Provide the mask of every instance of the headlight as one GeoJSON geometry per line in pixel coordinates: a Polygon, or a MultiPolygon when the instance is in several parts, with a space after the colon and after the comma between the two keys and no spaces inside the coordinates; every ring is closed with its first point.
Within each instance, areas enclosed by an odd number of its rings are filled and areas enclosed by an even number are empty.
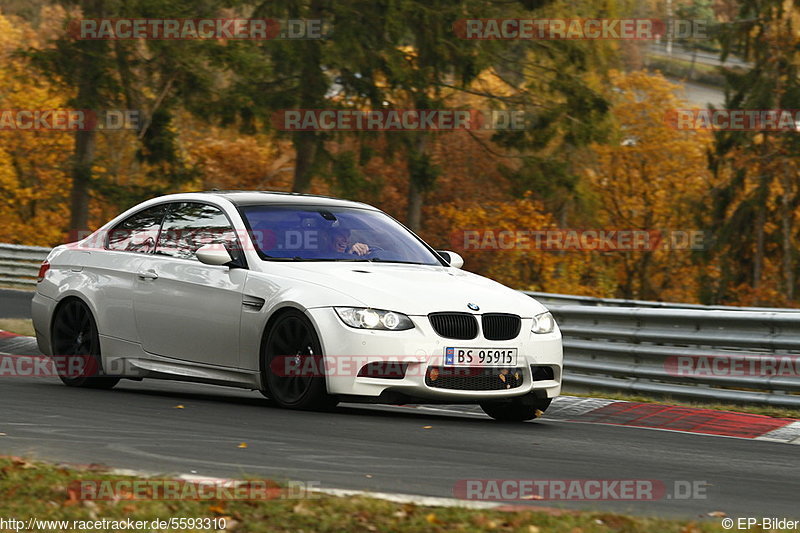
{"type": "Polygon", "coordinates": [[[550,312],[545,312],[534,317],[532,331],[537,334],[544,334],[551,333],[554,331],[556,323],[554,318],[550,312]]]}
{"type": "Polygon", "coordinates": [[[391,330],[396,331],[412,329],[414,325],[410,318],[403,314],[391,311],[380,310],[368,308],[334,307],[336,313],[345,324],[352,327],[362,329],[391,330]]]}

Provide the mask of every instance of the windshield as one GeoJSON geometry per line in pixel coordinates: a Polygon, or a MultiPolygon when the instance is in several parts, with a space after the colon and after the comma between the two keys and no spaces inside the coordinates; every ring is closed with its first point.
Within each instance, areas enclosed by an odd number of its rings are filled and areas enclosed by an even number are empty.
{"type": "Polygon", "coordinates": [[[417,238],[397,222],[382,212],[364,209],[335,207],[258,205],[239,208],[251,228],[251,236],[262,258],[278,260],[343,261],[375,261],[435,265],[442,265],[438,258],[417,238]]]}

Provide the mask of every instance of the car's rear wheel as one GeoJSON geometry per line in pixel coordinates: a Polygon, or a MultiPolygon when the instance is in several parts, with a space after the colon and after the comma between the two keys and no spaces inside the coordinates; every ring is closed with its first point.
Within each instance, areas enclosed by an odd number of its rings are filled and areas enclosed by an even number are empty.
{"type": "Polygon", "coordinates": [[[337,400],[328,394],[323,369],[321,344],[312,324],[300,311],[291,310],[285,312],[274,322],[267,335],[263,352],[265,394],[283,408],[314,410],[328,409],[336,405],[337,400]]]}
{"type": "Polygon", "coordinates": [[[480,404],[483,411],[491,417],[499,421],[518,422],[535,419],[543,414],[552,402],[552,398],[534,399],[524,397],[502,402],[485,402],[480,404]]]}
{"type": "Polygon", "coordinates": [[[100,389],[111,389],[119,382],[119,378],[102,376],[102,367],[99,336],[96,323],[89,308],[80,300],[72,298],[60,305],[54,318],[52,332],[54,356],[61,380],[66,386],[100,389]]]}

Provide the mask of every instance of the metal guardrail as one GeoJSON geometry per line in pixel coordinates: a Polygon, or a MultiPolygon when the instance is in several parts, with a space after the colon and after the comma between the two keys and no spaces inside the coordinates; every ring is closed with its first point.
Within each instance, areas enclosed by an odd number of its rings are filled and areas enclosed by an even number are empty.
{"type": "Polygon", "coordinates": [[[721,59],[720,54],[707,51],[693,50],[684,47],[677,43],[673,43],[673,52],[668,54],[665,41],[660,43],[654,43],[648,46],[647,51],[654,55],[667,58],[681,59],[685,61],[694,61],[699,64],[714,66],[739,67],[745,69],[752,68],[753,64],[731,55],[727,56],[724,62],[721,59]]]}
{"type": "Polygon", "coordinates": [[[564,354],[564,387],[571,390],[593,391],[602,390],[710,401],[719,401],[800,408],[800,310],[756,308],[712,307],[695,305],[594,298],[525,292],[548,306],[556,318],[563,334],[564,354]]]}
{"type": "Polygon", "coordinates": [[[796,311],[800,313],[800,309],[794,310],[785,308],[723,306],[709,306],[697,304],[624,299],[592,297],[530,291],[522,291],[527,295],[536,299],[547,306],[579,305],[586,306],[602,306],[648,308],[677,309],[716,310],[778,312],[787,312],[796,311]]]}
{"type": "Polygon", "coordinates": [[[35,285],[39,267],[49,253],[50,248],[9,244],[0,244],[0,282],[22,285],[35,285]]]}
{"type": "MultiPolygon", "coordinates": [[[[734,372],[722,375],[695,372],[685,375],[675,366],[679,358],[706,358],[709,363],[718,360],[728,366],[740,361],[746,368],[750,361],[775,366],[781,356],[793,356],[795,370],[800,370],[800,310],[730,307],[587,297],[524,291],[549,307],[556,317],[563,335],[565,362],[564,385],[570,389],[623,391],[641,394],[793,407],[800,407],[800,378],[797,373],[782,376],[738,375],[734,372]]],[[[0,282],[34,286],[39,266],[49,252],[50,248],[4,244],[0,244],[0,282]]]]}

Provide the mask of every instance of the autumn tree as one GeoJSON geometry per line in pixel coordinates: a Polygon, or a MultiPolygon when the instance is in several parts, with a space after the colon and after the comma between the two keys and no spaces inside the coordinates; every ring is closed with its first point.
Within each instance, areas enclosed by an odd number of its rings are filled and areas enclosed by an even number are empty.
{"type": "MultiPolygon", "coordinates": [[[[548,210],[554,213],[561,226],[585,222],[586,207],[582,182],[582,156],[587,145],[593,142],[604,142],[609,134],[608,112],[609,104],[604,90],[608,83],[607,71],[617,65],[621,43],[609,40],[566,40],[536,40],[517,42],[493,54],[493,64],[497,73],[512,91],[505,99],[502,106],[526,110],[526,129],[519,131],[499,131],[493,140],[499,145],[514,152],[519,164],[506,166],[505,172],[516,194],[521,195],[528,191],[535,191],[548,210]]],[[[601,5],[591,1],[534,3],[535,8],[519,16],[549,18],[573,18],[629,16],[634,5],[623,0],[606,2],[601,5]]]]}
{"type": "MultiPolygon", "coordinates": [[[[715,133],[714,149],[710,157],[710,167],[721,183],[713,191],[713,204],[708,226],[717,229],[718,237],[705,259],[721,271],[719,283],[706,283],[705,301],[712,303],[736,301],[751,304],[763,304],[778,299],[788,303],[795,298],[797,265],[796,248],[797,236],[796,219],[800,198],[797,157],[800,152],[800,140],[794,131],[721,131],[715,133]]],[[[733,53],[752,64],[751,68],[743,73],[726,68],[726,91],[725,108],[755,110],[800,109],[800,39],[798,32],[800,13],[797,2],[778,0],[739,3],[738,19],[726,24],[720,38],[723,48],[723,58],[733,53]]]]}
{"type": "MultiPolygon", "coordinates": [[[[71,135],[63,132],[7,129],[0,127],[0,238],[0,242],[27,244],[50,245],[60,242],[69,216],[68,193],[70,181],[68,156],[72,142],[71,135]]],[[[54,30],[54,22],[63,19],[65,12],[56,8],[47,8],[44,13],[46,20],[36,30],[19,17],[7,17],[0,13],[0,110],[27,109],[57,109],[64,106],[69,95],[62,92],[43,75],[34,76],[26,59],[15,53],[22,42],[41,43],[49,31],[54,30]]]]}
{"type": "Polygon", "coordinates": [[[223,2],[215,0],[196,2],[185,0],[59,0],[71,17],[40,46],[23,48],[33,66],[70,96],[67,105],[74,109],[86,109],[101,112],[111,109],[130,109],[139,112],[139,127],[133,140],[142,172],[150,181],[126,188],[119,187],[112,176],[97,175],[98,131],[92,127],[75,133],[71,161],[70,230],[78,231],[89,228],[90,198],[94,190],[130,203],[168,190],[193,177],[192,170],[186,166],[179,151],[174,122],[175,114],[184,108],[201,115],[207,113],[207,107],[228,64],[226,54],[236,53],[226,49],[218,42],[206,40],[129,40],[81,39],[66,29],[78,19],[119,18],[213,18],[221,13],[223,2]]]}
{"type": "Polygon", "coordinates": [[[707,245],[702,240],[693,244],[684,238],[699,230],[695,213],[702,209],[703,199],[713,184],[705,166],[706,151],[710,145],[710,137],[707,132],[678,130],[668,117],[684,105],[676,94],[678,87],[659,76],[640,71],[626,74],[612,71],[611,113],[616,125],[616,134],[606,143],[592,145],[594,163],[585,170],[597,214],[595,223],[607,230],[619,229],[652,231],[654,236],[663,235],[663,240],[651,239],[652,251],[616,251],[606,255],[606,260],[614,264],[617,271],[617,296],[627,298],[694,301],[697,297],[699,275],[692,259],[692,246],[707,245]],[[674,241],[671,236],[681,236],[674,241]]]}

